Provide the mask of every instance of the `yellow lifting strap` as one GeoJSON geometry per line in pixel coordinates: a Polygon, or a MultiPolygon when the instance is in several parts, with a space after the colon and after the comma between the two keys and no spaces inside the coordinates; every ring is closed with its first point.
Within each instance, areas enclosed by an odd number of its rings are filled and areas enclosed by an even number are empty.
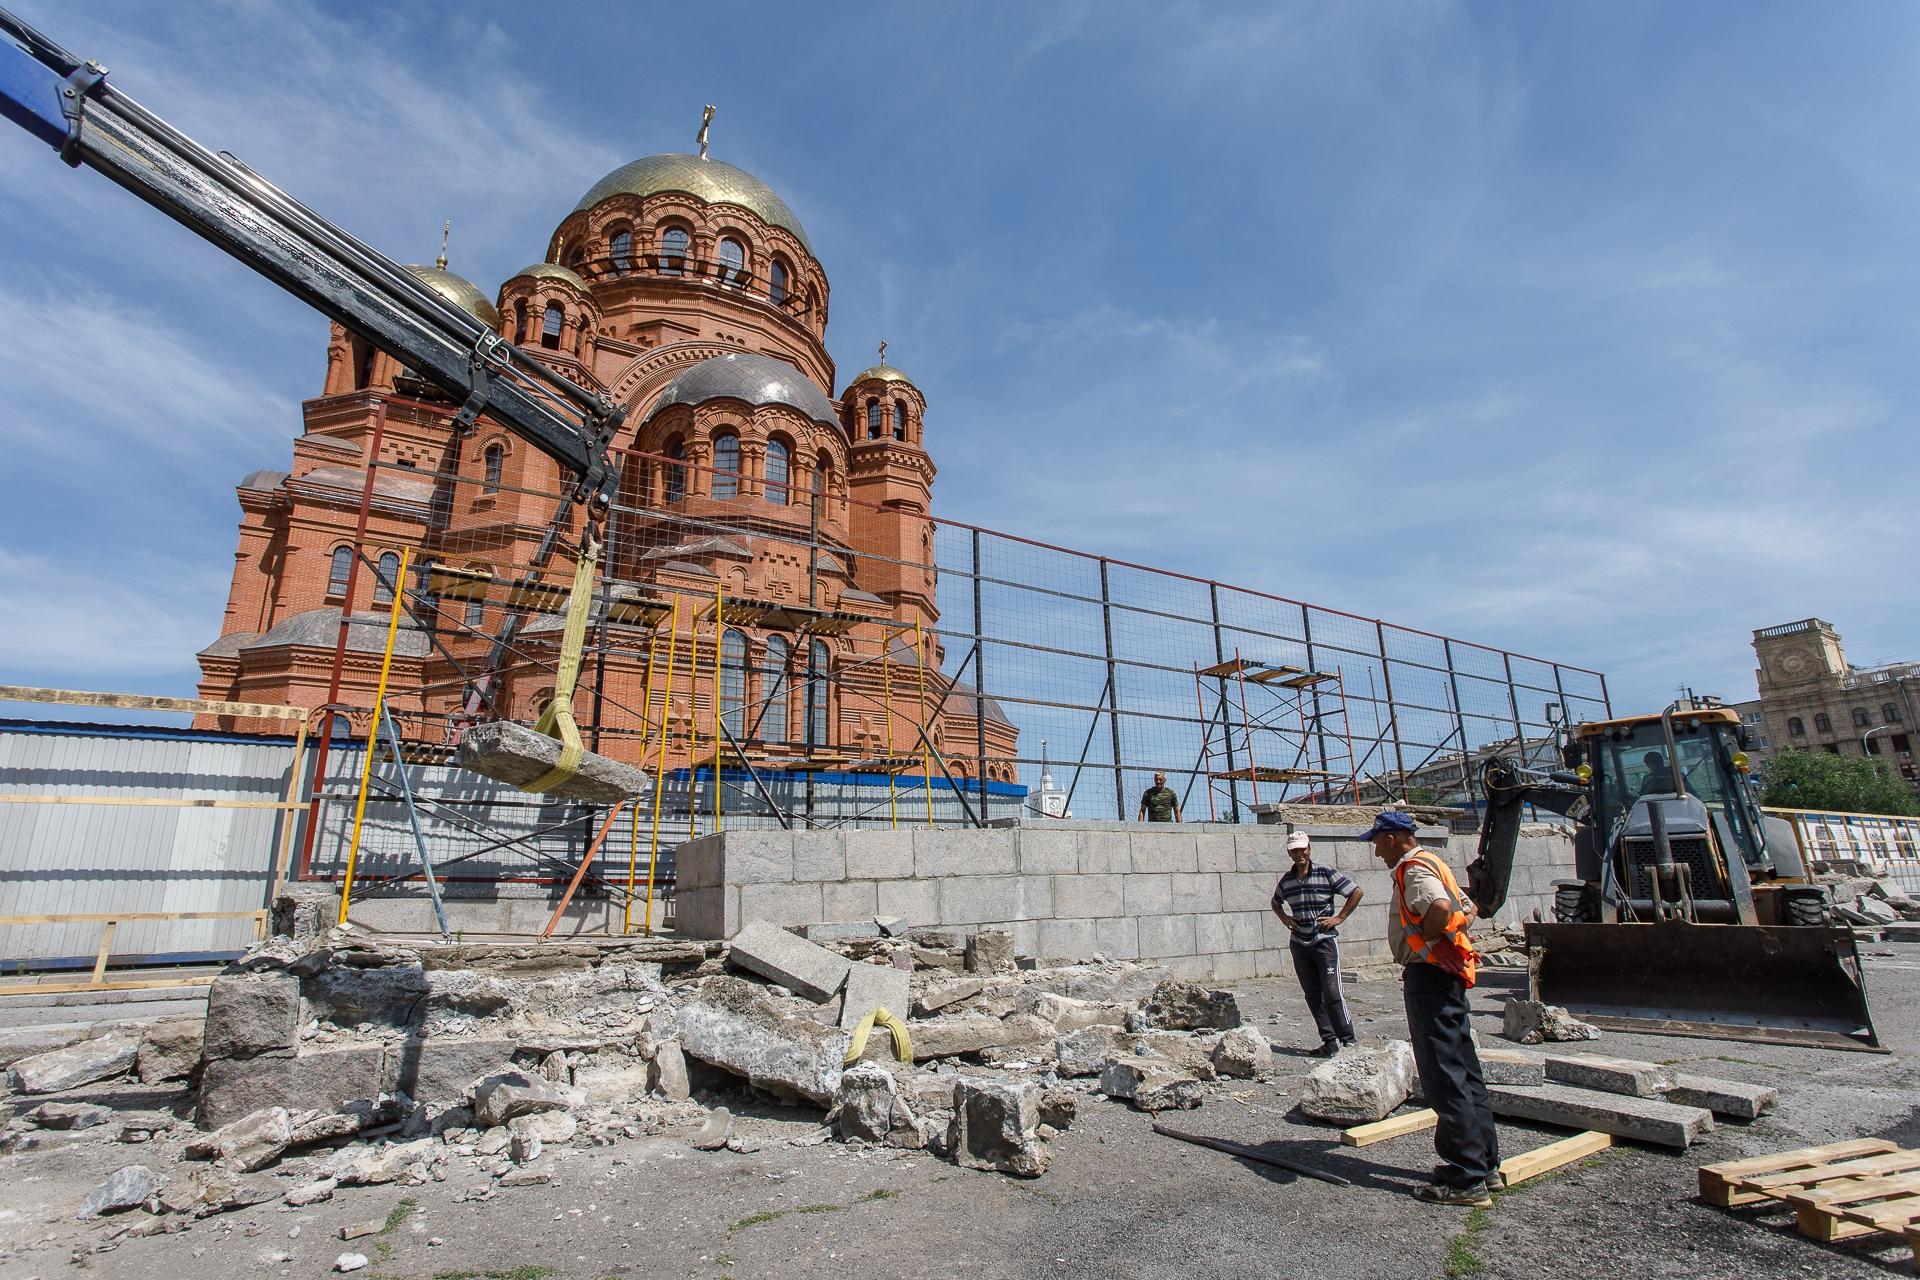
{"type": "Polygon", "coordinates": [[[843,1064],[850,1066],[862,1056],[873,1028],[877,1025],[885,1027],[891,1032],[895,1057],[898,1061],[909,1063],[913,1062],[913,1050],[906,1022],[883,1007],[877,1007],[862,1018],[855,1028],[843,1064]]]}
{"type": "Polygon", "coordinates": [[[563,745],[560,757],[550,770],[520,788],[527,792],[544,793],[572,778],[583,758],[584,752],[572,705],[590,615],[600,547],[589,530],[579,559],[568,599],[553,695],[536,726],[536,731],[555,738],[563,745]]]}

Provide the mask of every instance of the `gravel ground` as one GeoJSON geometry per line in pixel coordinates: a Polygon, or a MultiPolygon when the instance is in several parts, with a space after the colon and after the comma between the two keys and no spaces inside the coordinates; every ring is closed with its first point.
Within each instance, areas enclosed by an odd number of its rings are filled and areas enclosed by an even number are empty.
{"type": "MultiPolygon", "coordinates": [[[[784,1145],[818,1127],[816,1112],[753,1108],[738,1127],[765,1145],[752,1154],[692,1152],[682,1132],[563,1154],[553,1185],[514,1189],[482,1203],[457,1199],[486,1181],[459,1160],[445,1184],[341,1190],[332,1201],[298,1211],[270,1203],[204,1220],[181,1234],[129,1240],[99,1252],[112,1226],[75,1223],[71,1214],[92,1185],[141,1154],[103,1125],[0,1160],[0,1277],[322,1277],[347,1250],[373,1259],[359,1275],[411,1280],[499,1277],[794,1277],[1156,1277],[1231,1274],[1391,1280],[1451,1276],[1862,1276],[1909,1272],[1908,1251],[1889,1237],[1832,1247],[1797,1238],[1786,1213],[1714,1210],[1693,1200],[1697,1165],[1841,1138],[1878,1135],[1920,1146],[1920,999],[1913,994],[1919,949],[1882,949],[1867,959],[1874,1008],[1891,1057],[1608,1033],[1592,1051],[1678,1063],[1688,1071],[1774,1084],[1783,1091],[1778,1113],[1748,1126],[1726,1124],[1687,1154],[1622,1147],[1515,1188],[1484,1213],[1419,1205],[1406,1195],[1433,1163],[1429,1134],[1415,1134],[1359,1150],[1341,1148],[1333,1131],[1290,1115],[1299,1080],[1315,1060],[1283,1052],[1280,1074],[1171,1119],[1178,1126],[1287,1152],[1353,1180],[1342,1189],[1152,1135],[1149,1118],[1112,1103],[1086,1102],[1043,1179],[1023,1182],[902,1153],[784,1145]],[[385,1233],[343,1244],[339,1227],[381,1217],[392,1223],[385,1233]]],[[[1298,993],[1290,981],[1237,987],[1247,1014],[1280,1045],[1311,1043],[1298,993]]],[[[1348,989],[1365,1036],[1404,1035],[1396,981],[1374,979],[1348,989]]],[[[88,1095],[128,1110],[176,1105],[177,1095],[112,1088],[88,1095]]],[[[1509,1155],[1562,1136],[1540,1128],[1502,1125],[1503,1150],[1509,1155]]],[[[1497,1031],[1503,987],[1477,993],[1482,1039],[1497,1031]]]]}

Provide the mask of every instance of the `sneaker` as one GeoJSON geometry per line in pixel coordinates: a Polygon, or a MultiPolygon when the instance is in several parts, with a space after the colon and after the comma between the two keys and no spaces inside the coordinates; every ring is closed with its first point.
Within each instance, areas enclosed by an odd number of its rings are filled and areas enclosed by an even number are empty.
{"type": "Polygon", "coordinates": [[[1477,1182],[1464,1187],[1456,1187],[1443,1183],[1432,1183],[1415,1188],[1412,1194],[1416,1199],[1426,1203],[1484,1208],[1492,1208],[1493,1200],[1486,1182],[1477,1182]]]}
{"type": "Polygon", "coordinates": [[[1337,1055],[1341,1047],[1340,1043],[1333,1041],[1326,1041],[1316,1049],[1309,1051],[1314,1056],[1325,1058],[1331,1058],[1337,1055]]]}
{"type": "MultiPolygon", "coordinates": [[[[1497,1193],[1507,1190],[1507,1182],[1503,1173],[1496,1169],[1486,1178],[1485,1182],[1489,1192],[1497,1193]]],[[[1444,1180],[1444,1173],[1449,1166],[1435,1166],[1432,1172],[1431,1179],[1435,1184],[1442,1184],[1444,1180]]]]}

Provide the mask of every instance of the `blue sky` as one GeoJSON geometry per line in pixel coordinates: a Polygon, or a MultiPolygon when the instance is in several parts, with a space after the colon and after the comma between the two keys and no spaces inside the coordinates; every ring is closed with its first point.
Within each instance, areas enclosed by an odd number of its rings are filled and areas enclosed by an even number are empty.
{"type": "MultiPolygon", "coordinates": [[[[403,262],[432,259],[442,218],[453,218],[452,266],[487,288],[542,254],[550,230],[594,180],[628,158],[690,148],[703,102],[718,103],[712,150],[781,191],[806,226],[833,284],[830,344],[844,376],[868,364],[880,337],[927,393],[938,513],[1608,671],[1621,712],[1662,704],[1682,681],[1732,698],[1752,695],[1751,629],[1816,614],[1840,626],[1855,662],[1920,657],[1913,558],[1920,470],[1907,426],[1920,404],[1920,175],[1914,159],[1920,8],[1897,4],[1116,4],[561,6],[15,3],[31,22],[113,69],[115,83],[210,146],[227,150],[403,262]]],[[[241,475],[286,462],[301,399],[320,390],[325,322],[115,188],[13,131],[0,135],[0,468],[0,674],[24,682],[186,693],[224,605],[241,475]]]]}

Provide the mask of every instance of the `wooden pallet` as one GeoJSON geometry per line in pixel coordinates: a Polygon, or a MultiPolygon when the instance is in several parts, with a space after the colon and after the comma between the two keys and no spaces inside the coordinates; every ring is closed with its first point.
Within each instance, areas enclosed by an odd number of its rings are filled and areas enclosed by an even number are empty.
{"type": "Polygon", "coordinates": [[[1771,1201],[1794,1210],[1799,1235],[1829,1243],[1874,1234],[1900,1234],[1915,1252],[1915,1266],[1920,1269],[1920,1152],[1880,1139],[1861,1139],[1704,1167],[1699,1170],[1700,1195],[1712,1205],[1734,1206],[1771,1201]]]}

